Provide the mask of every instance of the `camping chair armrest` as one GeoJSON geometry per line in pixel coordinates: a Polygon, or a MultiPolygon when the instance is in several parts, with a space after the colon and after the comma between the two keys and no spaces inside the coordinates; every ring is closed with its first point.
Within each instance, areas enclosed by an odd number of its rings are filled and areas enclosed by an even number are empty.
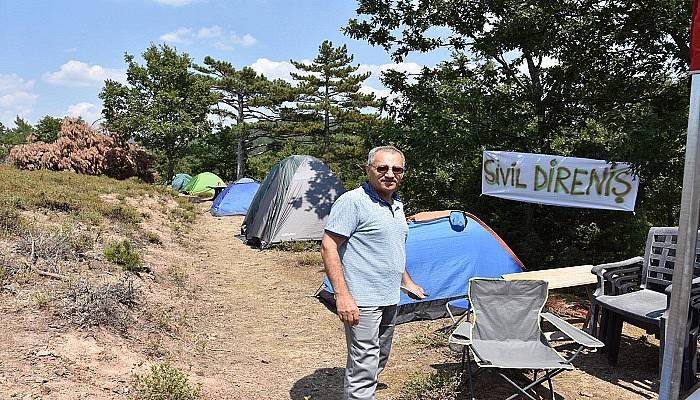
{"type": "Polygon", "coordinates": [[[456,351],[461,351],[465,350],[464,346],[470,346],[472,342],[471,341],[471,323],[468,321],[462,321],[452,333],[449,337],[448,342],[448,346],[451,350],[456,351]]]}
{"type": "Polygon", "coordinates": [[[471,341],[471,334],[472,324],[468,321],[464,321],[459,324],[457,328],[454,330],[450,336],[449,341],[461,344],[469,344],[471,341]]]}
{"type": "Polygon", "coordinates": [[[553,325],[564,334],[579,344],[589,348],[597,348],[605,346],[602,342],[589,334],[577,328],[556,316],[550,313],[541,313],[541,317],[543,318],[553,325]]]}
{"type": "MultiPolygon", "coordinates": [[[[598,286],[594,295],[596,296],[613,294],[611,282],[606,277],[607,273],[617,270],[628,270],[632,265],[644,263],[644,257],[638,256],[629,259],[617,262],[596,265],[590,271],[597,276],[598,286]]],[[[641,266],[639,266],[639,270],[641,271],[641,266]]]]}

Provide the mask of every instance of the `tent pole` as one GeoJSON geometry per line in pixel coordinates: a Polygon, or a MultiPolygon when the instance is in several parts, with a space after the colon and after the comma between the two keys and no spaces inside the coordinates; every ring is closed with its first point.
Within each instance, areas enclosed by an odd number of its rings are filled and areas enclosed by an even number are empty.
{"type": "Polygon", "coordinates": [[[676,265],[672,280],[673,288],[671,295],[669,313],[666,323],[666,329],[659,396],[659,400],[675,400],[679,398],[683,351],[687,337],[688,310],[691,284],[694,276],[694,269],[699,216],[700,192],[700,173],[698,169],[700,158],[700,142],[698,137],[700,132],[700,74],[693,74],[692,78],[684,171],[678,237],[676,265]]]}

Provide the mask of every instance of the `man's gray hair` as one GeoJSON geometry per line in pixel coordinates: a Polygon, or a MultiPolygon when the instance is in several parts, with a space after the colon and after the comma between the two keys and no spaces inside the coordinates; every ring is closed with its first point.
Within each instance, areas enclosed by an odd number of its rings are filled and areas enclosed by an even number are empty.
{"type": "Polygon", "coordinates": [[[372,165],[375,160],[376,154],[380,152],[390,152],[400,154],[404,163],[405,168],[405,157],[402,151],[395,147],[390,145],[387,146],[379,146],[374,148],[369,152],[368,157],[368,165],[372,165]]]}

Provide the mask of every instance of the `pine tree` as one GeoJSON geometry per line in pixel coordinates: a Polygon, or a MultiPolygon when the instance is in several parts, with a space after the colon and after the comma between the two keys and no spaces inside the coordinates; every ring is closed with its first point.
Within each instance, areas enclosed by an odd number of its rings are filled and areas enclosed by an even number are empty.
{"type": "Polygon", "coordinates": [[[376,118],[376,114],[363,114],[362,110],[368,107],[378,107],[379,103],[373,94],[360,93],[361,84],[370,77],[370,72],[364,73],[356,73],[360,65],[352,66],[354,56],[348,54],[346,44],[336,48],[331,41],[326,40],[320,45],[318,54],[310,64],[291,60],[292,63],[301,73],[292,73],[292,77],[298,82],[298,95],[296,101],[299,112],[311,118],[311,122],[304,123],[302,130],[309,134],[323,136],[323,154],[330,150],[332,135],[337,134],[358,134],[358,126],[366,123],[376,118]]]}
{"type": "Polygon", "coordinates": [[[258,154],[264,151],[271,141],[284,139],[289,136],[277,131],[278,126],[286,109],[283,104],[294,99],[294,93],[290,84],[280,79],[272,81],[248,67],[236,70],[230,62],[216,60],[207,56],[204,61],[205,66],[197,66],[196,69],[211,79],[212,89],[220,95],[219,106],[211,111],[220,117],[219,142],[225,146],[235,143],[236,153],[236,177],[240,180],[245,174],[246,161],[251,152],[258,154]],[[224,126],[224,121],[232,121],[232,125],[224,126]]]}

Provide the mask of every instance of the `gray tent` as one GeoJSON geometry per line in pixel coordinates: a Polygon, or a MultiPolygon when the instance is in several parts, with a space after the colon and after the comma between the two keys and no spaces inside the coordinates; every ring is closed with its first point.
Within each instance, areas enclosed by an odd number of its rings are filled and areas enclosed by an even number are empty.
{"type": "Polygon", "coordinates": [[[253,198],[241,229],[242,234],[250,244],[266,247],[274,243],[295,240],[321,240],[324,230],[325,222],[333,203],[344,191],[342,184],[325,164],[316,158],[305,155],[293,155],[277,163],[269,172],[253,198]]]}

